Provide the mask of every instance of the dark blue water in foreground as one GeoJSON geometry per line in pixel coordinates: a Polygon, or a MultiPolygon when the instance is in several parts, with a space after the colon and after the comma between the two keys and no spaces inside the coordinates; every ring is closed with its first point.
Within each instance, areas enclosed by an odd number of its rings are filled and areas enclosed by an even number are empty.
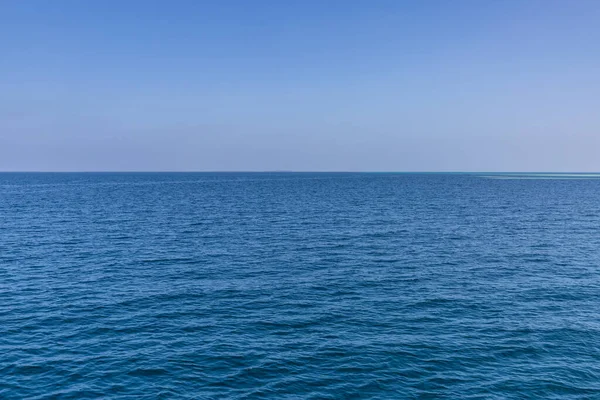
{"type": "Polygon", "coordinates": [[[164,398],[233,399],[560,398],[600,398],[600,179],[496,179],[516,176],[421,174],[0,174],[0,399],[164,398]]]}

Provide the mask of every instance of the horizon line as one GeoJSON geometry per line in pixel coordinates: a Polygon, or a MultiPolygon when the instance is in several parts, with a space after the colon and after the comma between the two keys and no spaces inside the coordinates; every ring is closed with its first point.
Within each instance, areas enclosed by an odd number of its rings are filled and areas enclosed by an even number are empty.
{"type": "Polygon", "coordinates": [[[0,170],[0,173],[70,173],[137,173],[141,174],[148,173],[356,173],[375,174],[379,173],[398,174],[600,174],[600,171],[433,171],[417,170],[413,171],[409,170],[405,171],[380,171],[358,170],[317,170],[313,171],[309,170],[50,170],[46,171],[38,170],[0,170]]]}

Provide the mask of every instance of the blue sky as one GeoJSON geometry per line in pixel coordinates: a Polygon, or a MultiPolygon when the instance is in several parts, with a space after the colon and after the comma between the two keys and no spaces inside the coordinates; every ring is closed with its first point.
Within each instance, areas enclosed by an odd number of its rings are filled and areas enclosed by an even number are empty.
{"type": "Polygon", "coordinates": [[[583,0],[425,1],[311,1],[240,0],[204,1],[64,1],[9,0],[0,2],[0,170],[68,171],[251,170],[359,171],[600,171],[600,2],[583,0]]]}

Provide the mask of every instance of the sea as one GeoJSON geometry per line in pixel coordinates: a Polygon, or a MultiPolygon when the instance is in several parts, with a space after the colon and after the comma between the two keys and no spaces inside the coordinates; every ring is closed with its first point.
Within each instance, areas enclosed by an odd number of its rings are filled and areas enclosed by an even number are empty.
{"type": "Polygon", "coordinates": [[[287,173],[0,173],[0,399],[600,399],[600,174],[287,173]]]}

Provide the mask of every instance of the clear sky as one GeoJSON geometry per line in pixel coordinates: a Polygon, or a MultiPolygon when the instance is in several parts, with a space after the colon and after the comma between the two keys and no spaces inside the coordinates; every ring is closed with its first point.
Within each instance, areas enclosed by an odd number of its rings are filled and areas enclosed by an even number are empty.
{"type": "Polygon", "coordinates": [[[180,0],[166,1],[134,0],[70,1],[0,0],[0,170],[68,171],[163,170],[448,171],[600,171],[600,0],[342,0],[180,0]]]}

